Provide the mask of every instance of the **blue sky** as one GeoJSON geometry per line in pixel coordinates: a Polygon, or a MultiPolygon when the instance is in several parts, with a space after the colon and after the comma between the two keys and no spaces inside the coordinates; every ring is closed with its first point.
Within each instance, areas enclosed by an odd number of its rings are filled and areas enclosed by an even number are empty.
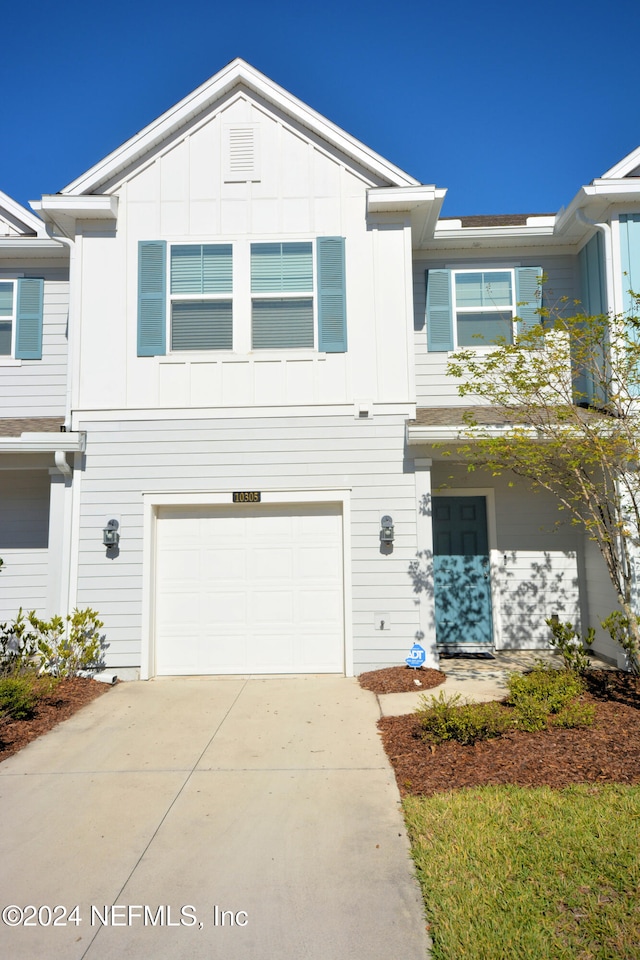
{"type": "Polygon", "coordinates": [[[590,0],[540,0],[535,5],[496,1],[433,4],[428,0],[396,0],[395,6],[375,0],[325,0],[320,5],[279,0],[171,3],[161,0],[113,0],[99,5],[77,0],[37,0],[19,4],[14,1],[2,13],[5,53],[0,68],[4,138],[0,158],[0,189],[22,203],[59,190],[239,55],[299,98],[419,180],[449,189],[442,215],[553,212],[568,203],[581,185],[600,175],[640,143],[640,86],[635,43],[640,14],[637,4],[627,0],[606,6],[590,0]]]}

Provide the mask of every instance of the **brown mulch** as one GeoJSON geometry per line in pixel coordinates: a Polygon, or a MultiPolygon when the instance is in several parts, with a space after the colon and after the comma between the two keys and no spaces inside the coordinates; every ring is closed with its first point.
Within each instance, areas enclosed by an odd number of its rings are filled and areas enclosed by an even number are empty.
{"type": "Polygon", "coordinates": [[[432,689],[445,681],[446,675],[438,670],[427,668],[414,669],[407,666],[394,666],[360,674],[358,678],[360,685],[365,689],[377,694],[415,692],[421,689],[432,689]]]}
{"type": "Polygon", "coordinates": [[[38,700],[33,718],[0,722],[0,762],[17,752],[33,740],[50,730],[60,722],[67,719],[88,703],[107,692],[110,685],[86,678],[77,677],[62,680],[51,691],[38,700]]]}
{"type": "Polygon", "coordinates": [[[587,676],[589,690],[582,699],[595,705],[596,718],[592,727],[581,729],[552,728],[535,733],[515,732],[467,746],[452,742],[434,746],[422,740],[420,728],[414,715],[382,718],[379,723],[383,744],[394,770],[401,795],[429,795],[454,789],[487,785],[510,784],[532,787],[546,785],[557,788],[579,783],[640,783],[640,679],[622,672],[594,670],[587,676]]]}

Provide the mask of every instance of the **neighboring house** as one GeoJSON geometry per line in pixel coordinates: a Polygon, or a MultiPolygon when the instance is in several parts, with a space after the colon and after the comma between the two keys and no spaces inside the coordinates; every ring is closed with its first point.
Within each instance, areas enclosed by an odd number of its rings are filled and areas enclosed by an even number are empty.
{"type": "Polygon", "coordinates": [[[586,624],[615,607],[602,561],[578,531],[555,532],[556,504],[542,494],[532,502],[525,485],[472,475],[433,444],[457,438],[464,404],[446,370],[448,353],[476,333],[511,335],[505,311],[535,323],[539,272],[549,276],[544,295],[586,299],[592,309],[621,309],[624,299],[623,269],[640,270],[636,230],[640,231],[640,159],[625,161],[580,193],[560,215],[440,220],[445,190],[420,183],[358,142],[242,61],[237,60],[59,193],[32,204],[41,220],[0,194],[0,537],[2,618],[13,616],[19,606],[50,612],[91,605],[106,623],[108,666],[123,675],[356,672],[402,662],[417,639],[427,648],[427,664],[437,664],[438,643],[475,649],[544,647],[549,635],[543,619],[552,614],[586,624]],[[499,293],[500,317],[484,296],[488,284],[499,293]],[[104,546],[103,531],[111,526],[120,537],[116,546],[104,546]]]}

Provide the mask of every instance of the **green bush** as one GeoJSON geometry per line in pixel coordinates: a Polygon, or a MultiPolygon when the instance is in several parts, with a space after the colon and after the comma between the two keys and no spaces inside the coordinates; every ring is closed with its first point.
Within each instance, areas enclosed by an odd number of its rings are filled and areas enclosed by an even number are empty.
{"type": "Polygon", "coordinates": [[[87,608],[83,610],[74,609],[73,613],[64,618],[56,616],[50,621],[39,620],[34,614],[30,614],[30,622],[37,632],[37,648],[43,669],[55,677],[61,678],[78,676],[82,672],[96,670],[104,665],[103,652],[105,648],[104,638],[100,634],[100,630],[104,625],[94,610],[87,608]]]}
{"type": "Polygon", "coordinates": [[[551,724],[566,728],[591,726],[595,717],[595,708],[576,699],[586,689],[583,679],[572,670],[557,670],[539,667],[527,674],[513,673],[508,677],[509,696],[504,704],[493,701],[484,703],[466,702],[458,694],[447,696],[443,690],[436,696],[421,696],[421,705],[416,712],[422,731],[422,737],[430,743],[439,744],[451,740],[468,745],[487,739],[500,736],[511,729],[532,732],[545,729],[551,724]]]}
{"type": "Polygon", "coordinates": [[[26,676],[0,677],[0,717],[17,720],[30,718],[33,714],[38,697],[37,689],[34,683],[34,678],[26,676]]]}
{"type": "Polygon", "coordinates": [[[547,712],[555,713],[571,700],[585,691],[584,681],[573,672],[568,670],[560,670],[542,667],[538,667],[525,674],[515,672],[510,674],[508,678],[509,696],[507,702],[516,708],[522,704],[526,704],[532,701],[540,704],[547,708],[547,712]]]}
{"type": "Polygon", "coordinates": [[[509,712],[500,704],[496,702],[478,703],[462,701],[459,694],[447,697],[442,690],[438,696],[422,697],[423,705],[418,709],[417,713],[422,729],[422,737],[436,745],[452,739],[463,744],[472,744],[477,741],[499,736],[511,726],[509,712]]]}
{"type": "Polygon", "coordinates": [[[550,717],[550,722],[552,725],[564,728],[575,728],[592,726],[595,719],[595,707],[590,704],[585,704],[576,700],[569,703],[556,714],[550,717]]]}
{"type": "Polygon", "coordinates": [[[562,622],[554,618],[549,618],[544,621],[550,629],[552,634],[550,643],[554,650],[562,656],[565,669],[582,674],[590,667],[590,662],[584,647],[591,647],[595,639],[595,630],[590,628],[582,640],[571,622],[562,622]]]}
{"type": "Polygon", "coordinates": [[[25,616],[21,607],[15,620],[0,624],[0,676],[18,675],[25,671],[34,671],[36,664],[38,641],[38,635],[33,626],[32,619],[35,615],[33,611],[25,616]]]}

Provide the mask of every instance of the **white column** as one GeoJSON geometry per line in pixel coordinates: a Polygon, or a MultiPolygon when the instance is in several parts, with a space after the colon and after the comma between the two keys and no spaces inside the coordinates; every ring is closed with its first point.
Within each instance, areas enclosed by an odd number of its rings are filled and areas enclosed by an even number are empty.
{"type": "Polygon", "coordinates": [[[68,611],[70,546],[71,528],[71,509],[72,479],[66,477],[56,468],[51,468],[49,472],[50,478],[50,496],[47,583],[47,616],[58,614],[65,616],[68,611]]]}
{"type": "Polygon", "coordinates": [[[418,605],[420,629],[423,638],[418,639],[427,652],[426,666],[438,667],[439,660],[436,644],[433,563],[433,531],[432,526],[431,459],[416,458],[414,462],[415,472],[417,548],[416,560],[413,567],[414,575],[414,586],[418,605]]]}

